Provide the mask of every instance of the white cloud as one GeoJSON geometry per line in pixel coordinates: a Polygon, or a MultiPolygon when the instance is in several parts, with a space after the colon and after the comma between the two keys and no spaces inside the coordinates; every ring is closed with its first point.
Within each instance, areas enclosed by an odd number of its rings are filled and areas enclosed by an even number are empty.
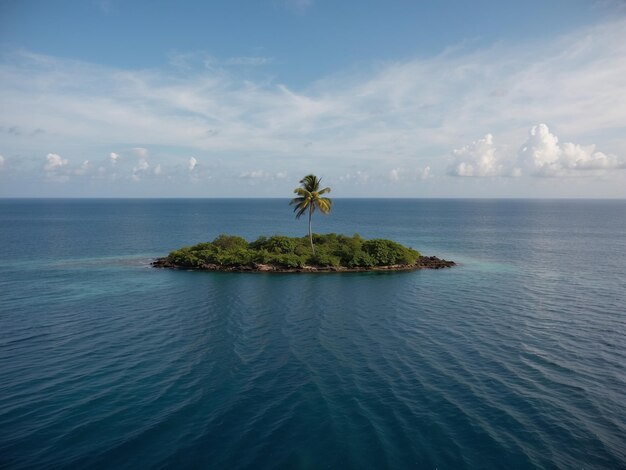
{"type": "MultiPolygon", "coordinates": [[[[394,168],[389,171],[387,175],[388,180],[394,183],[402,181],[406,181],[425,180],[430,177],[430,166],[427,166],[423,168],[419,167],[413,170],[407,170],[400,168],[394,168]]],[[[365,182],[370,178],[368,177],[365,182]]]]}
{"type": "Polygon", "coordinates": [[[190,157],[189,161],[188,162],[188,170],[192,172],[197,165],[197,159],[194,157],[190,157]]]}
{"type": "Polygon", "coordinates": [[[138,181],[141,179],[141,175],[147,172],[148,171],[150,166],[146,159],[142,158],[141,157],[137,164],[133,169],[132,175],[131,177],[133,181],[138,181]]]}
{"type": "Polygon", "coordinates": [[[565,143],[560,146],[558,137],[551,133],[547,125],[542,123],[531,128],[527,140],[519,150],[517,162],[522,172],[535,176],[547,176],[551,177],[572,175],[581,170],[613,170],[626,168],[626,159],[595,151],[595,145],[582,146],[574,143],[565,143]]]}
{"type": "Polygon", "coordinates": [[[154,169],[153,173],[158,176],[163,174],[163,171],[161,167],[161,164],[157,164],[155,168],[154,169]]]}
{"type": "Polygon", "coordinates": [[[68,165],[70,160],[64,159],[58,154],[49,153],[46,157],[46,163],[43,169],[47,172],[53,172],[68,165]]]}
{"type": "Polygon", "coordinates": [[[149,167],[149,163],[144,159],[140,159],[137,165],[137,166],[134,167],[134,171],[144,171],[148,169],[149,167]]]}
{"type": "Polygon", "coordinates": [[[551,133],[546,124],[539,124],[531,128],[527,140],[518,153],[518,162],[522,168],[522,170],[531,174],[546,174],[559,166],[559,160],[562,152],[558,143],[558,137],[551,133]]]}
{"type": "Polygon", "coordinates": [[[49,153],[46,157],[46,162],[44,166],[45,179],[49,181],[60,182],[66,182],[69,180],[69,176],[67,168],[69,164],[69,159],[63,159],[59,154],[49,153]]]}
{"type": "Polygon", "coordinates": [[[247,171],[243,172],[239,175],[240,178],[247,179],[259,179],[268,178],[269,174],[262,170],[255,170],[251,171],[247,171]]]}
{"type": "Polygon", "coordinates": [[[485,137],[453,151],[454,161],[448,169],[448,173],[454,176],[481,177],[494,176],[544,176],[548,177],[569,176],[580,174],[580,170],[596,170],[593,174],[598,175],[607,170],[616,170],[626,168],[626,159],[613,155],[609,155],[595,151],[595,145],[582,146],[574,143],[559,144],[559,138],[551,132],[546,124],[542,123],[531,127],[526,141],[521,147],[516,156],[508,154],[495,146],[493,136],[489,133],[485,137]]]}
{"type": "Polygon", "coordinates": [[[582,170],[595,170],[622,169],[626,168],[626,159],[615,155],[607,155],[601,152],[595,152],[595,145],[582,146],[571,143],[564,143],[562,147],[563,151],[562,160],[564,168],[582,170]]]}
{"type": "Polygon", "coordinates": [[[288,177],[288,173],[285,171],[279,171],[275,173],[271,173],[265,170],[257,169],[258,170],[246,171],[239,173],[238,177],[242,179],[255,180],[284,180],[288,177]]]}
{"type": "Polygon", "coordinates": [[[4,167],[5,161],[5,157],[2,155],[0,155],[0,170],[4,167]]]}
{"type": "Polygon", "coordinates": [[[500,176],[504,174],[504,167],[501,157],[497,151],[492,134],[486,134],[484,138],[475,141],[458,149],[453,149],[454,161],[448,169],[448,173],[454,176],[473,177],[500,176]]]}
{"type": "Polygon", "coordinates": [[[116,165],[119,159],[119,155],[117,153],[113,152],[111,152],[109,156],[111,163],[114,167],[116,165]]]}

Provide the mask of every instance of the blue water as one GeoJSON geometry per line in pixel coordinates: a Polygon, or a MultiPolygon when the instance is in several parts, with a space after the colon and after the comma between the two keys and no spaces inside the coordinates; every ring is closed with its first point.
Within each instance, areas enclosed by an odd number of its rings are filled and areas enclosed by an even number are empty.
{"type": "Polygon", "coordinates": [[[375,274],[250,274],[173,271],[149,268],[150,259],[179,247],[211,239],[222,232],[240,234],[250,239],[262,234],[305,235],[307,223],[295,220],[285,200],[0,200],[0,468],[144,468],[148,467],[253,468],[626,468],[626,201],[337,200],[332,215],[314,218],[314,230],[389,238],[461,264],[449,270],[375,274]]]}

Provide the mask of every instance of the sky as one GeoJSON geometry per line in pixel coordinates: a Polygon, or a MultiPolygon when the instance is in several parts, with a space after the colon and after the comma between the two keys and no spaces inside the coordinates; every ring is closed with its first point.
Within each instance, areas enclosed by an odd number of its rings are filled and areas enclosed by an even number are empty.
{"type": "Polygon", "coordinates": [[[439,1],[435,2],[337,0],[177,1],[68,0],[64,1],[0,0],[0,197],[289,197],[304,174],[320,175],[335,197],[626,198],[626,2],[618,0],[439,1]]]}

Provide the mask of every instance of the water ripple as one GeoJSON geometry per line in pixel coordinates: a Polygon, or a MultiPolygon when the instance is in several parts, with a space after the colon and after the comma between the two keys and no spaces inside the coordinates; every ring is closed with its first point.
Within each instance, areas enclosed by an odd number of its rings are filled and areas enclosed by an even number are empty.
{"type": "MultiPolygon", "coordinates": [[[[142,467],[291,468],[626,468],[626,324],[624,286],[626,211],[607,203],[605,217],[557,202],[534,204],[479,202],[380,202],[364,211],[357,204],[343,214],[337,231],[347,231],[370,220],[384,220],[365,227],[369,236],[389,236],[444,256],[456,252],[463,265],[447,271],[335,276],[260,276],[156,270],[147,267],[148,253],[158,254],[188,241],[182,239],[197,229],[198,239],[206,238],[216,220],[228,221],[208,202],[193,204],[193,223],[183,217],[190,209],[183,204],[160,209],[150,218],[136,208],[116,208],[126,215],[114,234],[101,224],[95,232],[77,222],[72,243],[61,237],[46,250],[24,230],[20,235],[35,257],[24,268],[25,251],[3,252],[7,259],[0,269],[0,468],[142,467]],[[151,228],[138,236],[136,218],[151,228]],[[164,229],[161,217],[180,222],[164,229]]],[[[47,224],[65,224],[74,214],[50,205],[47,224]]],[[[244,230],[251,211],[235,204],[227,208],[240,212],[244,230]]]]}

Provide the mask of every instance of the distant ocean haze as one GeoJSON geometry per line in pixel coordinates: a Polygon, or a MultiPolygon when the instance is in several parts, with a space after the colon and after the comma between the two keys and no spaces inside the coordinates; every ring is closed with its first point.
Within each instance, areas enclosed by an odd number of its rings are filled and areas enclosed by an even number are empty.
{"type": "Polygon", "coordinates": [[[179,247],[210,240],[225,232],[252,240],[262,235],[306,236],[307,222],[296,221],[286,199],[96,200],[0,200],[0,468],[82,467],[343,468],[626,468],[626,201],[502,200],[336,199],[330,216],[315,215],[312,230],[391,239],[427,254],[454,260],[460,265],[448,270],[374,274],[257,274],[189,272],[152,269],[149,261],[179,247]]]}

